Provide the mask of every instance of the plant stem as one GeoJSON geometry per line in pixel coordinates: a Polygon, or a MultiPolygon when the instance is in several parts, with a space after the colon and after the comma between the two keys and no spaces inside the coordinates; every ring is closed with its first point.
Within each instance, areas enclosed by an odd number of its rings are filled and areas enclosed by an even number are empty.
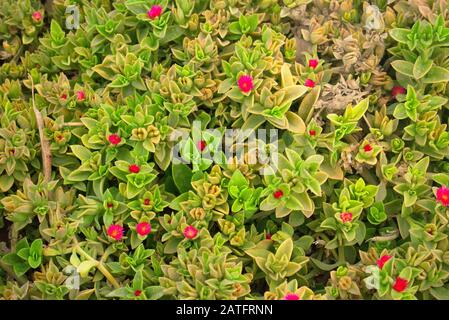
{"type": "Polygon", "coordinates": [[[35,105],[34,90],[34,83],[33,79],[30,74],[31,83],[32,87],[32,103],[37,125],[38,127],[40,141],[41,147],[41,151],[43,166],[43,170],[45,182],[49,182],[51,179],[51,171],[52,173],[51,167],[52,159],[51,154],[50,147],[49,143],[44,134],[44,125],[42,115],[35,105]]]}
{"type": "Polygon", "coordinates": [[[85,125],[81,122],[67,122],[62,125],[66,126],[75,127],[81,126],[83,126],[85,125]]]}
{"type": "Polygon", "coordinates": [[[79,246],[79,244],[76,244],[75,248],[78,253],[84,257],[89,260],[98,262],[97,267],[97,268],[109,281],[116,289],[121,287],[117,281],[111,274],[107,269],[102,262],[100,262],[92,257],[79,246]]]}
{"type": "Polygon", "coordinates": [[[339,246],[338,249],[338,261],[341,262],[345,262],[345,257],[344,246],[339,246]]]}

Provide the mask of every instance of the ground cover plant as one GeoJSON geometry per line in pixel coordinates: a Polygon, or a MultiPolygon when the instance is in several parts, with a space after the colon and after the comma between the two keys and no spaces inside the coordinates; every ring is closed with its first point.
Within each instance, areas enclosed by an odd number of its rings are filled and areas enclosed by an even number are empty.
{"type": "Polygon", "coordinates": [[[446,0],[116,0],[1,0],[0,5],[0,299],[236,299],[263,300],[352,299],[449,299],[449,128],[449,16],[446,0]]]}

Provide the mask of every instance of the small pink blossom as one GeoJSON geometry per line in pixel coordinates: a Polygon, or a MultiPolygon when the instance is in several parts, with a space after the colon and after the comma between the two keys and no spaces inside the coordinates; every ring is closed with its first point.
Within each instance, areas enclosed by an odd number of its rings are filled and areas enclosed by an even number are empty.
{"type": "Polygon", "coordinates": [[[85,100],[86,97],[84,91],[80,90],[81,91],[77,91],[76,94],[77,100],[81,102],[81,101],[85,100]]]}
{"type": "Polygon", "coordinates": [[[251,91],[254,87],[253,80],[251,76],[249,75],[243,75],[239,77],[238,81],[238,85],[241,91],[245,93],[247,93],[251,91]]]}
{"type": "Polygon", "coordinates": [[[343,223],[351,222],[353,218],[353,216],[351,212],[344,212],[340,214],[340,217],[343,223]]]}
{"type": "Polygon", "coordinates": [[[384,255],[380,257],[376,262],[379,268],[382,269],[385,263],[391,259],[393,257],[389,255],[384,255]]]}
{"type": "Polygon", "coordinates": [[[313,80],[309,79],[306,79],[304,84],[305,86],[310,88],[314,88],[316,84],[313,80]]]}
{"type": "Polygon", "coordinates": [[[283,299],[284,300],[300,300],[300,297],[296,294],[293,293],[289,293],[285,295],[283,299]]]}
{"type": "Polygon", "coordinates": [[[197,230],[194,226],[188,226],[184,229],[183,233],[185,237],[185,238],[189,239],[193,239],[197,236],[198,232],[198,228],[197,230]]]}
{"type": "Polygon", "coordinates": [[[151,227],[150,223],[146,222],[141,222],[136,225],[136,231],[139,235],[144,236],[148,235],[151,231],[151,227]]]}
{"type": "Polygon", "coordinates": [[[114,225],[110,225],[107,231],[107,234],[112,238],[118,241],[122,239],[123,235],[124,229],[122,226],[113,224],[114,225]]]}
{"type": "Polygon", "coordinates": [[[32,18],[35,22],[40,22],[42,19],[42,13],[39,11],[35,11],[34,13],[33,11],[32,18]]]}
{"type": "Polygon", "coordinates": [[[153,5],[147,13],[148,17],[152,20],[156,19],[157,18],[162,14],[163,8],[161,6],[157,5],[153,5]]]}
{"type": "Polygon", "coordinates": [[[436,194],[436,198],[437,202],[439,202],[444,206],[449,206],[449,188],[444,187],[446,186],[442,186],[437,190],[436,194]]]}
{"type": "Polygon", "coordinates": [[[318,59],[310,59],[308,65],[310,67],[313,69],[314,69],[318,66],[319,62],[318,59]]]}

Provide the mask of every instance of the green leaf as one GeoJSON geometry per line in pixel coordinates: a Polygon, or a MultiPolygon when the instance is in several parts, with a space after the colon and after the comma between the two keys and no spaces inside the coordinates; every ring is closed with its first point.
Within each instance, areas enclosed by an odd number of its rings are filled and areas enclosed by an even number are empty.
{"type": "Polygon", "coordinates": [[[413,67],[413,77],[414,75],[415,79],[419,79],[421,78],[428,73],[431,68],[433,64],[433,61],[429,59],[427,60],[425,60],[421,57],[423,56],[419,56],[415,63],[413,67]]]}
{"type": "Polygon", "coordinates": [[[188,191],[192,189],[191,183],[192,175],[193,175],[192,170],[185,164],[181,163],[179,164],[173,164],[172,167],[172,172],[173,180],[176,186],[181,193],[187,192],[188,191]]]}
{"type": "Polygon", "coordinates": [[[403,60],[396,60],[391,63],[392,67],[398,72],[405,75],[410,77],[414,77],[414,73],[413,72],[414,68],[414,64],[410,62],[403,60]]]}
{"type": "Polygon", "coordinates": [[[439,287],[435,288],[430,288],[430,292],[432,296],[436,298],[438,300],[449,300],[449,291],[447,288],[443,287],[439,287]]]}
{"type": "Polygon", "coordinates": [[[410,30],[409,29],[401,28],[396,28],[391,30],[390,31],[390,36],[395,40],[400,43],[404,43],[404,44],[408,42],[408,35],[410,34],[410,30]]]}
{"type": "Polygon", "coordinates": [[[422,80],[423,83],[433,83],[448,82],[449,80],[449,70],[446,69],[438,66],[432,66],[428,72],[422,80]]]}
{"type": "Polygon", "coordinates": [[[249,186],[249,184],[247,180],[243,174],[237,169],[233,174],[229,183],[229,187],[235,186],[240,190],[244,187],[249,186]]]}
{"type": "Polygon", "coordinates": [[[91,159],[92,154],[89,149],[81,145],[73,145],[69,147],[71,147],[72,151],[75,155],[75,156],[79,158],[82,162],[87,161],[91,159]]]}

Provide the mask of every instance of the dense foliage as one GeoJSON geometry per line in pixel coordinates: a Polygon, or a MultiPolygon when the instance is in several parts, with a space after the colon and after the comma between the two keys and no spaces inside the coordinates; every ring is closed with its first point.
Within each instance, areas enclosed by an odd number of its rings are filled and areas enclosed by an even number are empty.
{"type": "Polygon", "coordinates": [[[52,0],[1,0],[0,5],[0,204],[0,297],[4,299],[449,299],[449,134],[447,126],[449,111],[449,15],[445,0],[173,0],[52,0]],[[275,132],[275,139],[243,138],[223,148],[227,129],[275,132]]]}

